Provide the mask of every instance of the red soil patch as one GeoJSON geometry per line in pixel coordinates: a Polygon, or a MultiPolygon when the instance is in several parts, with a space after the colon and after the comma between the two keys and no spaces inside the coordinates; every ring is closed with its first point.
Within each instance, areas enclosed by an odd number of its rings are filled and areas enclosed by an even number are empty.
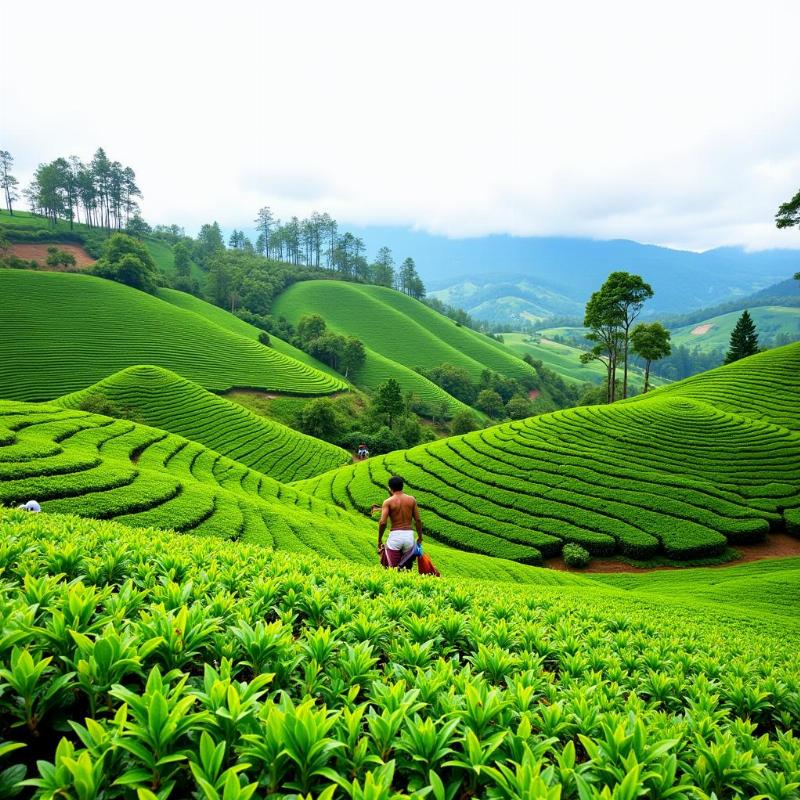
{"type": "Polygon", "coordinates": [[[691,330],[690,334],[695,336],[699,336],[704,334],[708,332],[712,327],[712,323],[702,324],[697,326],[691,330]]]}
{"type": "MultiPolygon", "coordinates": [[[[735,549],[742,555],[739,559],[721,564],[709,565],[709,568],[723,568],[754,561],[772,558],[779,558],[800,556],[800,539],[784,533],[772,533],[762,542],[749,545],[738,545],[735,549]]],[[[567,568],[562,557],[557,557],[545,560],[545,566],[558,570],[588,573],[617,573],[624,572],[641,573],[662,570],[689,569],[688,567],[670,566],[638,567],[612,559],[594,559],[586,568],[579,570],[571,570],[567,568]]]]}
{"type": "Polygon", "coordinates": [[[22,259],[36,261],[42,269],[50,271],[64,271],[60,268],[47,267],[48,247],[56,246],[59,250],[72,254],[75,258],[77,268],[84,269],[93,265],[96,261],[79,245],[68,243],[44,243],[40,244],[26,243],[18,243],[10,245],[10,253],[22,259]]]}
{"type": "Polygon", "coordinates": [[[531,401],[535,400],[539,397],[541,393],[540,390],[536,389],[532,389],[528,392],[528,396],[531,401]]]}

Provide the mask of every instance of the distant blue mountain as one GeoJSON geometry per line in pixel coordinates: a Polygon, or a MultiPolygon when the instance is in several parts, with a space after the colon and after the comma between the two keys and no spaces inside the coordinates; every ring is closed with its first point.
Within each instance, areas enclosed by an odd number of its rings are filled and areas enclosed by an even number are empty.
{"type": "MultiPolygon", "coordinates": [[[[453,239],[397,227],[347,227],[365,241],[370,259],[383,244],[390,247],[398,264],[407,256],[413,257],[426,284],[432,290],[443,290],[443,297],[463,296],[463,285],[476,284],[480,286],[480,305],[485,311],[492,294],[491,284],[497,283],[496,296],[509,306],[509,286],[514,284],[537,285],[543,289],[538,298],[551,294],[562,298],[561,307],[553,313],[563,313],[564,297],[582,305],[612,270],[625,270],[642,275],[654,288],[655,297],[646,305],[650,313],[677,313],[712,305],[755,292],[789,277],[800,269],[800,250],[773,250],[749,252],[737,247],[725,247],[697,253],[623,240],[600,240],[554,237],[516,237],[501,235],[467,239],[453,239]]],[[[530,291],[519,294],[520,300],[530,301],[530,291]]]]}

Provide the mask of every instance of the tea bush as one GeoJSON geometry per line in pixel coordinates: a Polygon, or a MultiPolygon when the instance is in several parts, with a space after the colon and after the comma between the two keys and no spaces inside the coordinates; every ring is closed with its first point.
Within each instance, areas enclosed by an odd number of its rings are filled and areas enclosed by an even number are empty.
{"type": "Polygon", "coordinates": [[[583,568],[587,566],[591,560],[591,554],[584,548],[579,545],[572,543],[568,543],[563,546],[562,553],[565,564],[570,567],[577,568],[583,568]]]}
{"type": "MultiPolygon", "coordinates": [[[[800,778],[798,627],[791,613],[767,626],[733,606],[717,616],[685,606],[681,597],[651,597],[583,582],[570,588],[458,581],[376,570],[229,543],[55,515],[0,512],[0,786],[7,797],[22,780],[22,791],[38,798],[236,798],[240,797],[397,798],[682,798],[797,797],[800,778]]],[[[687,579],[682,591],[691,596],[698,581],[687,579]]]]}

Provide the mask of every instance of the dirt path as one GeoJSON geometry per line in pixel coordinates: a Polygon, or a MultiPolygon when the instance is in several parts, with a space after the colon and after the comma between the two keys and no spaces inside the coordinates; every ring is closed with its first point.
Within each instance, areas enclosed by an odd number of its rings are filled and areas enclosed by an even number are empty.
{"type": "MultiPolygon", "coordinates": [[[[739,559],[721,564],[709,565],[710,568],[723,568],[754,561],[771,558],[778,558],[800,556],[800,539],[784,533],[772,533],[762,542],[749,545],[740,545],[735,548],[743,556],[739,559]]],[[[544,566],[554,569],[582,573],[618,573],[622,572],[641,573],[662,570],[688,569],[688,567],[672,566],[637,567],[612,559],[594,559],[587,568],[579,570],[572,570],[566,567],[562,557],[558,557],[545,560],[544,566]]]]}
{"type": "Polygon", "coordinates": [[[10,246],[11,253],[19,258],[36,261],[41,269],[52,271],[61,271],[60,268],[47,267],[46,263],[48,255],[47,249],[54,246],[73,255],[76,261],[76,267],[82,269],[93,265],[96,261],[79,245],[67,243],[50,242],[41,244],[27,243],[15,243],[10,246]]]}

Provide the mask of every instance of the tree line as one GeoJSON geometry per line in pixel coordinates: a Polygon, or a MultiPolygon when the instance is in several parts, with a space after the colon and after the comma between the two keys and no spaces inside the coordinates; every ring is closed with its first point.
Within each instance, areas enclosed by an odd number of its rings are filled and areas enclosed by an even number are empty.
{"type": "MultiPolygon", "coordinates": [[[[29,185],[21,192],[27,200],[32,213],[46,217],[54,226],[60,219],[69,222],[71,229],[77,221],[93,228],[100,228],[109,231],[126,229],[139,211],[137,199],[142,197],[133,168],[109,158],[101,146],[89,162],[84,162],[76,156],[60,157],[50,162],[39,164],[29,185]]],[[[13,202],[19,198],[18,181],[10,172],[14,159],[8,151],[0,151],[0,179],[8,212],[13,215],[13,202]]]]}

